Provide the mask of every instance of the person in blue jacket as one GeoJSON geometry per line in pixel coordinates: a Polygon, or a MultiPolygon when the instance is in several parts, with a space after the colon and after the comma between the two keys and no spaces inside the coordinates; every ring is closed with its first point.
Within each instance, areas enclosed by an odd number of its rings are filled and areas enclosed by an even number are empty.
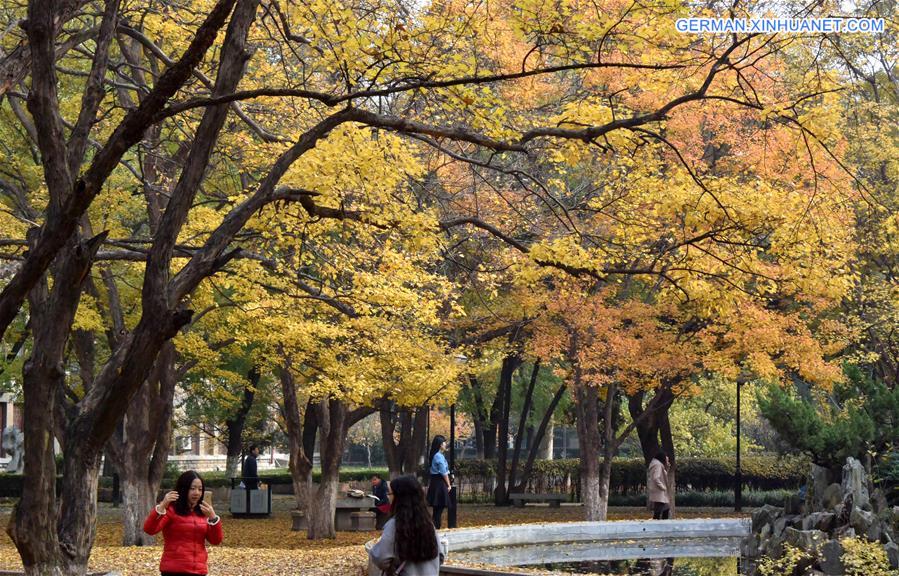
{"type": "Polygon", "coordinates": [[[449,492],[452,488],[447,461],[443,453],[447,449],[446,439],[441,435],[436,435],[433,440],[429,451],[430,473],[430,480],[428,485],[427,502],[433,509],[433,519],[435,528],[439,529],[441,525],[441,517],[443,512],[450,504],[449,492]]]}

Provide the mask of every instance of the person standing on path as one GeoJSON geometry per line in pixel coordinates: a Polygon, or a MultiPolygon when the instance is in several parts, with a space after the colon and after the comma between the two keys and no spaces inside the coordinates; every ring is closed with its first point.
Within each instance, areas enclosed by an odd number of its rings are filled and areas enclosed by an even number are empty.
{"type": "Polygon", "coordinates": [[[164,544],[160,565],[161,576],[205,576],[208,572],[206,542],[216,546],[224,540],[221,519],[215,512],[211,504],[203,500],[204,486],[202,478],[194,471],[186,471],[179,477],[174,490],[167,493],[159,504],[152,509],[146,519],[143,528],[147,534],[152,535],[163,532],[164,544]]]}
{"type": "Polygon", "coordinates": [[[244,484],[247,490],[254,490],[258,489],[259,483],[257,459],[260,451],[258,445],[252,444],[249,450],[249,454],[245,457],[242,474],[244,484]]]}
{"type": "Polygon", "coordinates": [[[660,450],[650,462],[647,473],[647,498],[653,513],[653,519],[669,519],[670,501],[669,489],[667,481],[667,474],[670,463],[670,460],[664,450],[660,450]]]}
{"type": "Polygon", "coordinates": [[[433,523],[436,528],[440,530],[442,513],[450,504],[449,492],[452,488],[447,461],[443,453],[447,449],[445,436],[437,435],[433,440],[429,451],[430,473],[430,480],[428,485],[427,502],[433,509],[433,523]]]}
{"type": "MultiPolygon", "coordinates": [[[[669,520],[671,496],[668,483],[668,472],[670,465],[670,460],[665,450],[660,450],[650,462],[647,473],[647,499],[652,510],[654,519],[669,520]]],[[[672,576],[674,558],[666,558],[659,576],[672,576]]]]}

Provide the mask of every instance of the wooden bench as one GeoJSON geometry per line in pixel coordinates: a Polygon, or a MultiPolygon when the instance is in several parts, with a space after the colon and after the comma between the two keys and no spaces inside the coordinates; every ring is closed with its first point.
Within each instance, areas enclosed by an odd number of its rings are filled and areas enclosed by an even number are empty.
{"type": "Polygon", "coordinates": [[[562,501],[568,500],[568,496],[564,494],[537,494],[511,493],[509,496],[514,505],[518,507],[524,507],[526,502],[548,502],[551,507],[560,507],[562,501]]]}

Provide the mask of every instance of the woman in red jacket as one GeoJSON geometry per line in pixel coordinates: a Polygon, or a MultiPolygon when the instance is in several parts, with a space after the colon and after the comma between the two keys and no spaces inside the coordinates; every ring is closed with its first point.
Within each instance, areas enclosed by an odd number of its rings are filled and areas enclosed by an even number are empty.
{"type": "Polygon", "coordinates": [[[208,571],[205,540],[214,545],[221,544],[223,537],[221,521],[210,504],[202,500],[204,489],[203,479],[195,471],[186,471],[177,480],[175,490],[167,493],[162,500],[147,516],[143,528],[146,533],[153,535],[163,531],[164,545],[160,566],[161,576],[185,576],[206,575],[208,571]]]}

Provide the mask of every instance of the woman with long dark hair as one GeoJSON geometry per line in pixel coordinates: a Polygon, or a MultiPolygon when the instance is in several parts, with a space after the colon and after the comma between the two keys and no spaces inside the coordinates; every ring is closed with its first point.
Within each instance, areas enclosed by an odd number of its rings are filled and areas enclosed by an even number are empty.
{"type": "Polygon", "coordinates": [[[167,493],[159,504],[151,510],[145,521],[143,529],[147,534],[154,535],[162,531],[164,539],[164,544],[160,567],[161,576],[205,575],[208,573],[206,541],[213,545],[219,545],[224,537],[220,518],[216,514],[211,504],[203,499],[205,488],[202,478],[194,471],[186,471],[177,479],[175,489],[167,493]]]}
{"type": "Polygon", "coordinates": [[[429,451],[430,477],[428,485],[427,502],[433,509],[433,523],[438,530],[441,526],[441,518],[443,510],[449,506],[450,502],[449,491],[452,489],[447,461],[442,452],[446,451],[446,439],[441,435],[436,435],[433,440],[429,451]]]}
{"type": "Polygon", "coordinates": [[[427,509],[422,486],[414,476],[408,475],[396,478],[389,483],[388,495],[391,505],[391,518],[385,523],[381,538],[369,551],[371,561],[386,574],[401,576],[437,576],[442,559],[437,538],[437,534],[427,509]]]}

